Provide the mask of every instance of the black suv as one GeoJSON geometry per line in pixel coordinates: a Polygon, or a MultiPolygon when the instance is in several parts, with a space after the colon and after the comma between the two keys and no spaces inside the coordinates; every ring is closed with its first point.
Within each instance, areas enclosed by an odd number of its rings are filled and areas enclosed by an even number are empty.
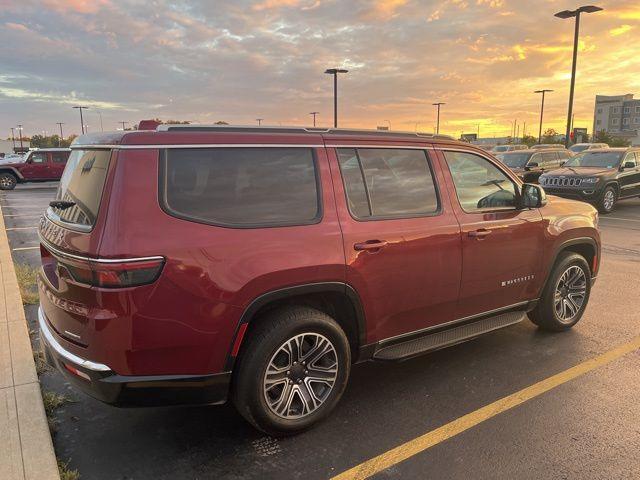
{"type": "Polygon", "coordinates": [[[496,154],[496,157],[513,171],[526,183],[537,183],[542,173],[559,168],[568,160],[572,158],[572,154],[567,150],[562,148],[544,150],[536,149],[531,149],[507,152],[496,154]]]}
{"type": "Polygon", "coordinates": [[[542,175],[539,180],[545,191],[551,194],[585,201],[594,205],[603,213],[610,213],[615,208],[616,200],[640,196],[640,146],[629,148],[614,148],[589,150],[572,158],[565,163],[563,168],[542,175]]]}

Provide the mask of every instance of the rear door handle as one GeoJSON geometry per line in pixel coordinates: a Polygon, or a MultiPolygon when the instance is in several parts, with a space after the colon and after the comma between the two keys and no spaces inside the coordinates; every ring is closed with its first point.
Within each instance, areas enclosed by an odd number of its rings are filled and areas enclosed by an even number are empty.
{"type": "Polygon", "coordinates": [[[492,230],[484,229],[478,229],[480,230],[472,231],[468,232],[468,236],[480,240],[484,239],[484,238],[492,233],[492,230]]]}
{"type": "Polygon", "coordinates": [[[354,250],[359,251],[375,251],[380,249],[386,246],[388,242],[383,240],[367,240],[369,241],[354,244],[354,250]]]}

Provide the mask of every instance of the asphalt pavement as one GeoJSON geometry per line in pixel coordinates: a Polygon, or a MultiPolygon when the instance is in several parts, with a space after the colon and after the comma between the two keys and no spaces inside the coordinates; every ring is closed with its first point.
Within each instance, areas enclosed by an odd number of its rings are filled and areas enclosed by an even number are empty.
{"type": "MultiPolygon", "coordinates": [[[[329,419],[310,432],[280,441],[263,435],[248,426],[230,406],[138,409],[120,409],[105,405],[71,388],[56,371],[41,376],[42,388],[64,394],[75,401],[56,411],[57,431],[53,439],[57,455],[87,479],[301,478],[307,480],[331,477],[509,395],[635,339],[640,335],[640,314],[638,295],[640,288],[640,199],[621,201],[614,213],[599,218],[603,241],[602,267],[582,322],[569,332],[554,334],[542,332],[527,321],[469,342],[401,363],[355,365],[345,396],[329,419]]],[[[640,354],[636,351],[537,396],[379,472],[374,478],[537,478],[640,478],[640,394],[640,354]]],[[[15,263],[39,264],[37,232],[38,218],[55,193],[56,183],[20,185],[13,191],[0,193],[0,200],[15,263]]],[[[27,320],[35,327],[36,307],[26,307],[27,320]]]]}

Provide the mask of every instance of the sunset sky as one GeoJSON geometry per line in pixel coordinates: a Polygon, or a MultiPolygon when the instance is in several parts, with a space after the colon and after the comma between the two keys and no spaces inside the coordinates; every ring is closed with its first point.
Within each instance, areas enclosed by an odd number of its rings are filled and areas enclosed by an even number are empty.
{"type": "MultiPolygon", "coordinates": [[[[65,122],[65,133],[79,133],[80,123],[74,104],[90,105],[84,121],[92,132],[100,129],[98,110],[102,114],[105,131],[117,129],[119,120],[134,123],[145,118],[178,119],[206,123],[222,120],[236,124],[255,124],[256,117],[264,118],[264,124],[310,125],[310,111],[320,111],[319,125],[329,125],[332,119],[332,82],[323,70],[336,66],[351,70],[340,78],[340,127],[373,128],[390,123],[394,129],[432,131],[435,121],[434,101],[442,101],[441,132],[455,135],[480,129],[481,136],[508,134],[514,119],[527,124],[527,132],[537,134],[540,97],[532,91],[543,88],[555,89],[547,98],[544,126],[565,130],[574,21],[554,18],[555,11],[579,7],[576,1],[456,0],[441,1],[307,0],[212,1],[204,0],[186,2],[131,0],[0,0],[0,137],[10,136],[10,128],[22,122],[25,134],[57,131],[56,122],[65,122]]],[[[575,106],[575,126],[591,128],[595,94],[640,93],[640,1],[595,1],[606,10],[582,17],[575,106]]]]}

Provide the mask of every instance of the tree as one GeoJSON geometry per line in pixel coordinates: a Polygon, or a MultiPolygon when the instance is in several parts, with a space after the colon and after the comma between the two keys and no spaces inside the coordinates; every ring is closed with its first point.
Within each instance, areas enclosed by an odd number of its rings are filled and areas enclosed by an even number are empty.
{"type": "Polygon", "coordinates": [[[220,121],[222,120],[215,122],[215,125],[229,125],[229,123],[225,121],[220,121]]]}
{"type": "Polygon", "coordinates": [[[623,138],[618,137],[614,137],[604,130],[601,130],[595,134],[593,142],[598,143],[605,143],[612,147],[628,147],[631,142],[623,138]]]}
{"type": "Polygon", "coordinates": [[[542,136],[541,143],[545,144],[549,144],[562,143],[555,139],[558,135],[558,132],[554,129],[553,128],[549,128],[544,131],[544,132],[542,136]]]}
{"type": "Polygon", "coordinates": [[[33,135],[30,140],[30,144],[31,148],[42,148],[69,147],[75,136],[71,136],[66,139],[60,139],[59,135],[54,135],[49,136],[39,135],[33,135]]]}
{"type": "Polygon", "coordinates": [[[535,144],[537,143],[537,139],[531,135],[526,135],[522,137],[521,143],[526,145],[530,147],[535,144]]]}

